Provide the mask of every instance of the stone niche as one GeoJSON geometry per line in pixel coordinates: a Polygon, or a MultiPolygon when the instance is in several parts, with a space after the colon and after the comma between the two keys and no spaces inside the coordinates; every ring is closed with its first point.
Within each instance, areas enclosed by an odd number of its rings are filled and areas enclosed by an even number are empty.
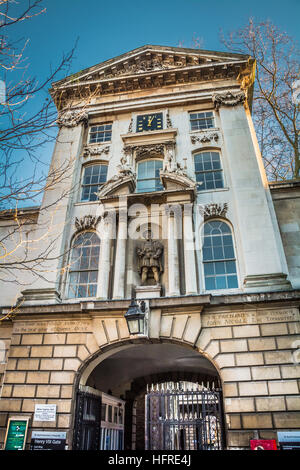
{"type": "Polygon", "coordinates": [[[162,237],[162,230],[160,226],[152,223],[151,225],[145,222],[140,225],[137,229],[136,238],[128,237],[127,270],[127,291],[136,294],[137,298],[154,298],[159,297],[164,294],[165,290],[166,271],[166,244],[162,237]],[[145,236],[149,236],[149,231],[151,236],[146,239],[145,236]]]}

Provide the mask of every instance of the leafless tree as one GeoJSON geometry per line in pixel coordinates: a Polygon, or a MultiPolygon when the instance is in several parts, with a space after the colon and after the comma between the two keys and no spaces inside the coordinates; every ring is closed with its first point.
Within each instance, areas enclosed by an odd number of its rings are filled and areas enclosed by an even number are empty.
{"type": "Polygon", "coordinates": [[[46,78],[42,79],[30,76],[30,64],[24,56],[28,39],[16,40],[11,37],[17,37],[19,24],[25,21],[38,21],[38,17],[46,12],[42,0],[0,0],[0,69],[2,90],[0,108],[0,208],[2,222],[7,215],[7,229],[0,233],[0,280],[7,282],[20,283],[19,274],[23,271],[43,277],[42,262],[51,260],[52,250],[55,244],[55,236],[49,237],[49,231],[58,230],[53,221],[56,207],[67,194],[61,191],[56,200],[43,209],[50,214],[47,224],[37,227],[37,210],[30,209],[24,210],[26,206],[36,204],[45,189],[52,190],[66,178],[70,177],[71,161],[67,158],[60,167],[49,167],[49,157],[44,150],[45,144],[55,141],[57,132],[56,124],[57,110],[48,93],[51,83],[67,73],[75,48],[63,56],[57,66],[49,72],[46,78]]]}
{"type": "Polygon", "coordinates": [[[300,130],[299,107],[293,97],[293,85],[299,78],[300,65],[299,60],[299,47],[294,40],[269,21],[256,22],[252,17],[247,25],[225,36],[221,31],[221,40],[228,50],[239,53],[247,53],[256,60],[256,76],[254,89],[253,118],[263,159],[265,164],[267,175],[270,180],[284,180],[294,178],[300,178],[299,134],[300,130]]]}

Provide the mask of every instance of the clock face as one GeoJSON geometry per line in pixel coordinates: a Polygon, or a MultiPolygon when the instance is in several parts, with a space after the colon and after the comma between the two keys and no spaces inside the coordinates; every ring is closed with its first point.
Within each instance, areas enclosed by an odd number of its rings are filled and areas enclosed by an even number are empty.
{"type": "Polygon", "coordinates": [[[163,117],[162,113],[157,113],[153,114],[143,115],[137,116],[137,132],[148,131],[157,130],[162,129],[163,125],[163,117]]]}

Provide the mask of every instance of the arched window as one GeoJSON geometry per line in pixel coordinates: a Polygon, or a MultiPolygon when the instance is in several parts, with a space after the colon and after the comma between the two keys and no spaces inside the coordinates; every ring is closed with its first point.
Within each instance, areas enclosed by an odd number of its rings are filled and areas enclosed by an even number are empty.
{"type": "Polygon", "coordinates": [[[107,176],[107,171],[108,167],[107,164],[95,164],[89,165],[84,167],[84,171],[83,175],[82,184],[81,201],[94,201],[98,199],[96,194],[100,189],[101,186],[106,182],[107,176]]]}
{"type": "Polygon", "coordinates": [[[205,282],[205,287],[207,290],[238,288],[238,283],[236,265],[232,234],[229,225],[219,220],[213,220],[205,223],[202,242],[203,244],[203,258],[205,282]]]}
{"type": "Polygon", "coordinates": [[[100,246],[100,242],[99,238],[95,232],[85,232],[78,235],[73,242],[69,265],[69,274],[68,297],[71,298],[94,297],[96,296],[98,275],[98,269],[100,246]]]}
{"type": "Polygon", "coordinates": [[[194,156],[195,170],[196,181],[203,184],[198,184],[197,187],[198,190],[204,190],[215,189],[224,187],[223,176],[223,172],[221,166],[220,154],[216,151],[205,151],[200,153],[199,153],[194,156]]]}
{"type": "Polygon", "coordinates": [[[138,162],[137,183],[137,192],[145,192],[162,191],[164,188],[160,180],[160,171],[163,167],[163,161],[156,159],[152,159],[150,160],[146,160],[139,163],[138,162]]]}

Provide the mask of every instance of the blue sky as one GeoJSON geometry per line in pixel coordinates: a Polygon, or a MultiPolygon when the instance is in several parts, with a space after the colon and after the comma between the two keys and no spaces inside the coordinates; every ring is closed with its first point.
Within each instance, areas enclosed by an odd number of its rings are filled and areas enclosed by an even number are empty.
{"type": "Polygon", "coordinates": [[[44,0],[43,4],[47,9],[46,13],[27,22],[20,23],[15,30],[16,34],[31,39],[27,51],[32,73],[47,73],[50,63],[55,65],[62,52],[70,50],[78,37],[78,44],[72,66],[72,72],[91,66],[145,44],[152,44],[176,46],[182,41],[186,47],[190,46],[193,35],[203,38],[205,50],[225,50],[219,39],[220,27],[226,32],[236,29],[245,23],[250,15],[260,19],[270,19],[282,29],[299,40],[300,0],[254,0],[247,2],[236,0],[125,0],[44,0]]]}
{"type": "MultiPolygon", "coordinates": [[[[27,21],[17,24],[13,31],[13,37],[31,39],[25,51],[29,66],[28,73],[33,76],[47,77],[50,67],[55,67],[63,53],[71,50],[78,38],[78,43],[69,73],[73,73],[143,45],[148,44],[175,46],[192,47],[192,36],[202,38],[204,50],[225,50],[219,39],[220,28],[226,33],[238,28],[245,24],[251,15],[260,20],[268,19],[299,41],[300,0],[254,0],[247,2],[236,0],[125,0],[44,0],[43,4],[47,9],[46,13],[27,21]]],[[[53,145],[49,145],[43,150],[44,160],[50,161],[53,145]]],[[[36,101],[45,97],[46,93],[27,105],[29,113],[36,101]]],[[[17,0],[26,4],[25,0],[17,0]]],[[[28,165],[27,172],[31,171],[28,165]]]]}

